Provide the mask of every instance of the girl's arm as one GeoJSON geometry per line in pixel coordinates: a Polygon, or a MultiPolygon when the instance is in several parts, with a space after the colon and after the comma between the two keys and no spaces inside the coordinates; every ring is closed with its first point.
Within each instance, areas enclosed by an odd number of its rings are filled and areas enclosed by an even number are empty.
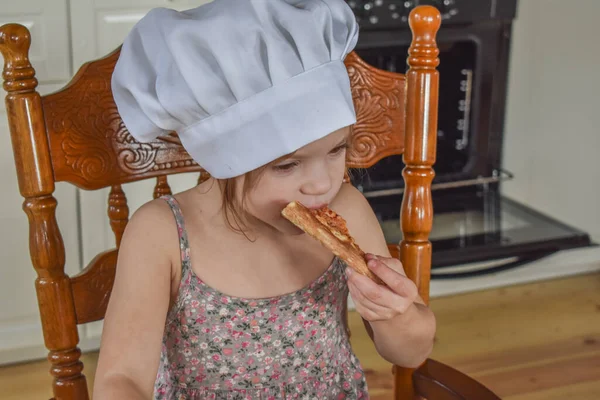
{"type": "Polygon", "coordinates": [[[174,253],[178,255],[177,231],[172,214],[167,204],[162,200],[155,200],[141,207],[133,216],[127,226],[123,236],[119,253],[115,281],[105,318],[99,360],[95,378],[93,396],[94,400],[147,399],[152,397],[160,356],[163,332],[170,301],[172,270],[174,253]]]}

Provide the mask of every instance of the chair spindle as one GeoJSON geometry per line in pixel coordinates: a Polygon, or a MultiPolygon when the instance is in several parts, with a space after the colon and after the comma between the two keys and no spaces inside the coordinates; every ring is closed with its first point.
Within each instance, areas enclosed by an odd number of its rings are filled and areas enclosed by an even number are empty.
{"type": "Polygon", "coordinates": [[[113,185],[110,192],[109,199],[108,215],[110,220],[110,224],[115,236],[116,246],[119,248],[125,228],[128,222],[129,214],[129,208],[125,194],[122,189],[121,185],[113,185]]]}
{"type": "Polygon", "coordinates": [[[166,175],[162,175],[162,176],[157,177],[157,182],[154,189],[153,198],[156,199],[162,196],[167,195],[171,195],[172,193],[171,189],[168,183],[168,180],[166,175]]]}

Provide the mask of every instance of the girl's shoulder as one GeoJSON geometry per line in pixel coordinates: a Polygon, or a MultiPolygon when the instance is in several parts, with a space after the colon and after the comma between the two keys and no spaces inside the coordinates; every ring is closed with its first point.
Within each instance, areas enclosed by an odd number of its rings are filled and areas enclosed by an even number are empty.
{"type": "MultiPolygon", "coordinates": [[[[140,207],[134,214],[129,223],[141,225],[148,229],[150,235],[155,235],[157,239],[166,239],[167,237],[172,241],[180,237],[185,230],[193,229],[197,235],[197,229],[193,228],[210,214],[210,205],[202,199],[197,199],[193,191],[189,190],[172,195],[164,196],[147,202],[140,207]]],[[[179,245],[174,247],[178,249],[179,245]]]]}
{"type": "MultiPolygon", "coordinates": [[[[157,198],[144,204],[135,211],[127,224],[124,234],[124,238],[127,237],[129,244],[136,244],[140,242],[148,247],[157,246],[163,251],[174,248],[171,246],[177,238],[177,231],[172,209],[165,199],[157,198]]],[[[175,245],[175,250],[179,247],[175,245]]]]}
{"type": "Polygon", "coordinates": [[[146,202],[135,211],[129,221],[127,227],[133,224],[135,226],[142,226],[148,228],[154,232],[159,233],[157,228],[164,228],[169,225],[173,225],[173,212],[165,198],[158,198],[146,202]]]}

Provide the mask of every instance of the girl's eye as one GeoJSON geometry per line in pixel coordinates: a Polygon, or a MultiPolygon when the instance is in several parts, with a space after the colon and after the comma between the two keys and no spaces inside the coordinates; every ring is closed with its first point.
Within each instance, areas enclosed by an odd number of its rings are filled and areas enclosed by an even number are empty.
{"type": "MultiPolygon", "coordinates": [[[[274,171],[284,172],[288,172],[290,171],[299,165],[299,161],[296,161],[285,164],[273,166],[274,171]]],[[[345,143],[335,148],[330,151],[330,155],[337,155],[350,148],[350,147],[349,143],[345,143]]]]}
{"type": "Polygon", "coordinates": [[[292,170],[292,169],[298,165],[298,161],[286,164],[274,166],[274,169],[278,171],[285,172],[292,170]]]}
{"type": "Polygon", "coordinates": [[[330,153],[330,154],[335,155],[341,153],[341,152],[350,148],[350,146],[348,143],[344,143],[344,144],[337,147],[333,149],[330,153]]]}

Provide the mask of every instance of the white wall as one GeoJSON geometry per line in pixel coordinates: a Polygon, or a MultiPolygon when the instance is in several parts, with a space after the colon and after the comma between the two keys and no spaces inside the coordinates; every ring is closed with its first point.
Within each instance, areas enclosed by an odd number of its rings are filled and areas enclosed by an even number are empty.
{"type": "Polygon", "coordinates": [[[558,219],[587,231],[600,240],[600,67],[600,34],[597,16],[600,15],[600,0],[520,0],[517,19],[514,30],[505,133],[504,167],[517,175],[513,181],[504,185],[506,194],[558,219]]]}

